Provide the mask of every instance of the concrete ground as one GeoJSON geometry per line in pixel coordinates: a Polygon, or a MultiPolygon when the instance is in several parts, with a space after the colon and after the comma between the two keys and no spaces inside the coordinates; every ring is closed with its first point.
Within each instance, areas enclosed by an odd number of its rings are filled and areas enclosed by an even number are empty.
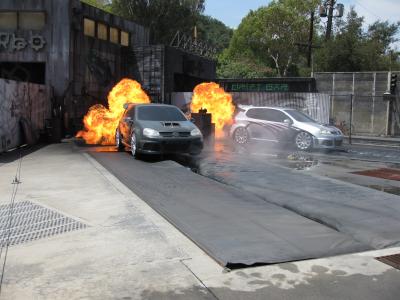
{"type": "MultiPolygon", "coordinates": [[[[87,228],[60,234],[9,247],[0,298],[7,299],[400,299],[400,271],[374,259],[378,256],[400,253],[400,248],[396,248],[328,258],[249,268],[232,271],[224,269],[164,219],[105,169],[79,148],[70,143],[48,145],[22,157],[20,180],[16,201],[30,201],[60,213],[89,226],[87,228]]],[[[18,156],[0,155],[0,205],[9,204],[14,185],[12,185],[19,164],[18,156]]],[[[3,249],[1,259],[2,264],[6,253],[3,249]]]]}

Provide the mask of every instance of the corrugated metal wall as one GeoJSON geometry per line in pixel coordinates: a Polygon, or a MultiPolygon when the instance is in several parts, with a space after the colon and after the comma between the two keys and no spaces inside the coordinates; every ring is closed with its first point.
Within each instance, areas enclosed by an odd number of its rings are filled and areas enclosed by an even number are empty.
{"type": "Polygon", "coordinates": [[[0,79],[0,153],[21,145],[24,141],[21,128],[21,122],[24,122],[31,127],[34,138],[38,138],[40,131],[45,128],[45,120],[51,116],[50,91],[43,85],[0,79]]]}

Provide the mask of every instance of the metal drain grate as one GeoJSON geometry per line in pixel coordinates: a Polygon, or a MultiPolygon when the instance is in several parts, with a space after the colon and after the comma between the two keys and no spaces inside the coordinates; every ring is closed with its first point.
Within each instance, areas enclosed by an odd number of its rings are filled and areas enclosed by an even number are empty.
{"type": "Polygon", "coordinates": [[[376,258],[377,260],[387,264],[397,269],[400,269],[400,254],[394,254],[396,255],[392,255],[379,257],[376,258]]]}
{"type": "Polygon", "coordinates": [[[9,245],[15,245],[47,237],[80,229],[85,229],[87,225],[57,212],[29,201],[23,201],[14,203],[12,220],[11,225],[9,218],[11,205],[0,205],[0,246],[5,246],[9,235],[9,245]]]}

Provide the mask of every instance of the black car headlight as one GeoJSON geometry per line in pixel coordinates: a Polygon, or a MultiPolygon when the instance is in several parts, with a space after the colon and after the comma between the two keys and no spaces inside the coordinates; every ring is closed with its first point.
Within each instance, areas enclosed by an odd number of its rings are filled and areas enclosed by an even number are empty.
{"type": "Polygon", "coordinates": [[[143,131],[143,135],[147,137],[152,137],[150,138],[159,137],[160,135],[160,133],[158,131],[151,128],[144,128],[143,131]]]}
{"type": "Polygon", "coordinates": [[[197,128],[193,129],[191,132],[191,136],[195,136],[197,137],[202,136],[202,135],[201,131],[197,128]]]}

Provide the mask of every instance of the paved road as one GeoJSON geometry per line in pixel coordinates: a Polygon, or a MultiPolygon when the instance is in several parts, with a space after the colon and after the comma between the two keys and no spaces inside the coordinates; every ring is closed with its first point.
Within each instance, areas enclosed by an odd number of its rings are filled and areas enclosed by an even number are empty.
{"type": "MultiPolygon", "coordinates": [[[[219,262],[223,265],[234,266],[238,264],[251,265],[257,263],[272,263],[322,257],[371,249],[371,247],[356,241],[347,234],[343,233],[267,201],[252,193],[220,183],[195,173],[173,161],[141,161],[133,159],[128,153],[114,153],[91,152],[91,155],[145,201],[219,262]]],[[[287,195],[292,199],[294,195],[287,195]]]]}

